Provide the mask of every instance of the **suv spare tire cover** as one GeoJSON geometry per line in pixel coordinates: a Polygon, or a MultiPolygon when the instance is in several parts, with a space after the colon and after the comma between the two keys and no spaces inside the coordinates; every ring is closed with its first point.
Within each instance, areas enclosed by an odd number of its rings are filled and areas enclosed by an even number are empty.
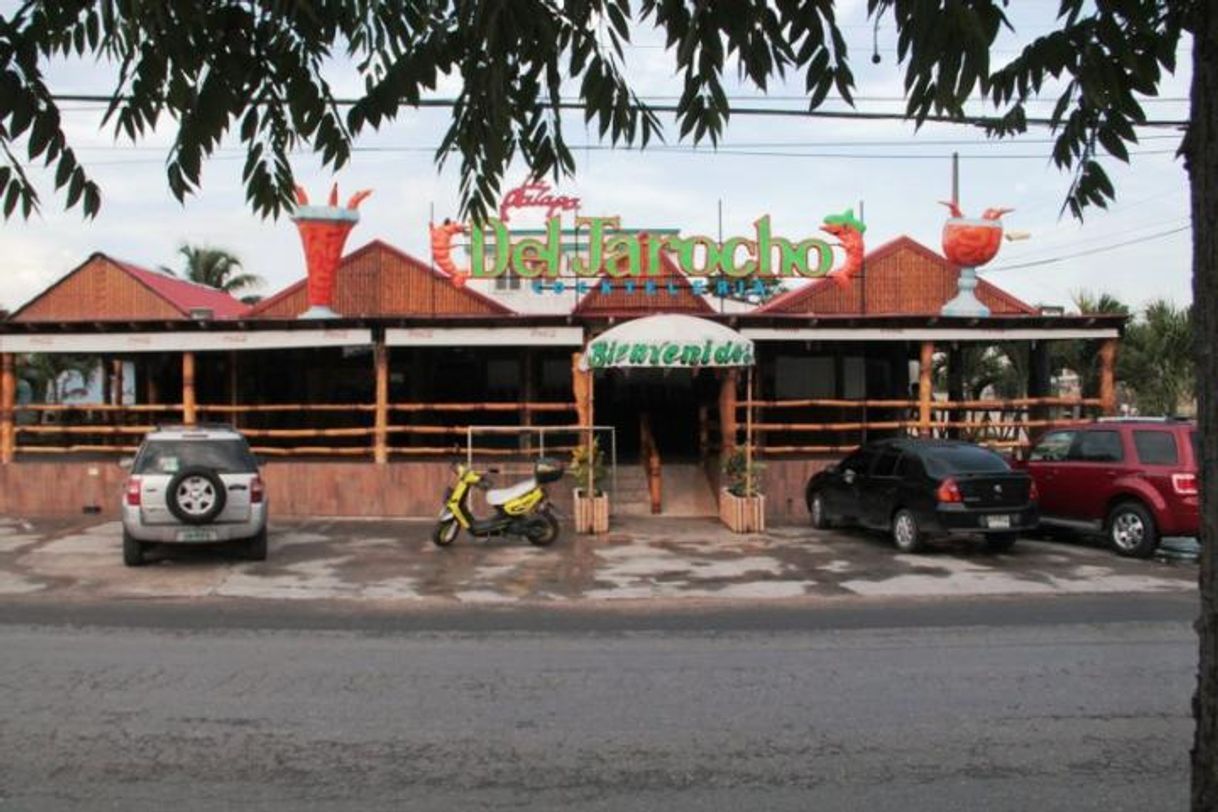
{"type": "Polygon", "coordinates": [[[227,492],[224,483],[216,472],[208,468],[198,467],[188,467],[177,473],[170,481],[166,495],[167,506],[172,514],[181,521],[188,524],[205,524],[214,521],[225,507],[227,492]]]}

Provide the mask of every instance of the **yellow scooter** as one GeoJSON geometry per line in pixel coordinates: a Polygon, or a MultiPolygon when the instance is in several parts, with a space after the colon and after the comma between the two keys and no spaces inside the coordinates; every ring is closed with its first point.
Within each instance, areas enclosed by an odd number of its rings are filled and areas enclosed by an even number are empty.
{"type": "MultiPolygon", "coordinates": [[[[514,485],[499,489],[490,489],[484,474],[462,464],[455,465],[456,483],[446,490],[444,507],[431,536],[433,543],[442,547],[452,544],[462,528],[479,538],[502,535],[523,536],[536,546],[546,546],[558,539],[560,528],[542,484],[556,481],[562,477],[564,467],[558,461],[542,458],[535,463],[533,476],[514,485]],[[487,503],[496,511],[486,519],[475,517],[469,507],[470,491],[475,487],[485,490],[487,503]]],[[[489,469],[487,473],[497,473],[497,469],[489,469]]]]}

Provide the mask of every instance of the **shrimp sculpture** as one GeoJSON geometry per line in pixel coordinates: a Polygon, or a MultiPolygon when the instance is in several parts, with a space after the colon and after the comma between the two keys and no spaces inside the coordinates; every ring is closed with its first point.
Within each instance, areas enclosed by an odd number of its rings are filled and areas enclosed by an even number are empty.
{"type": "Polygon", "coordinates": [[[863,235],[866,229],[865,224],[856,218],[852,209],[847,209],[843,214],[826,216],[821,230],[838,238],[845,253],[845,261],[842,266],[833,270],[829,276],[839,287],[848,287],[851,280],[861,270],[865,253],[863,235]]]}
{"type": "Polygon", "coordinates": [[[435,263],[440,269],[450,276],[455,287],[463,287],[469,276],[469,272],[458,269],[452,259],[452,240],[456,235],[467,233],[467,228],[463,225],[446,218],[441,225],[429,224],[431,243],[432,256],[435,263]]]}

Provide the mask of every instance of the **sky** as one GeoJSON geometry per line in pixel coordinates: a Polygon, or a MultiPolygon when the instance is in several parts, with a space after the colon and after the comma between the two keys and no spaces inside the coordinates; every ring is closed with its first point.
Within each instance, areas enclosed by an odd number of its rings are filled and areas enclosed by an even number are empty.
{"type": "MultiPolygon", "coordinates": [[[[1052,166],[1050,133],[1035,128],[1022,138],[997,142],[966,126],[797,118],[733,117],[718,150],[680,141],[671,117],[660,116],[668,129],[665,147],[642,151],[607,148],[575,113],[563,120],[577,159],[577,175],[558,184],[555,191],[582,198],[582,214],[621,215],[624,227],[678,228],[685,234],[716,234],[721,203],[724,236],[750,235],[755,219],[769,213],[776,233],[790,238],[816,236],[823,216],[852,207],[863,212],[869,250],[904,234],[938,251],[946,210],[936,202],[950,198],[951,152],[960,153],[960,206],[969,215],[997,205],[1016,209],[1003,220],[1009,232],[1025,233],[1027,238],[1007,243],[981,275],[1030,303],[1064,305],[1079,291],[1108,292],[1137,307],[1159,297],[1183,306],[1192,300],[1187,176],[1176,153],[1180,132],[1147,127],[1129,165],[1104,159],[1119,196],[1108,210],[1089,209],[1082,224],[1061,211],[1070,177],[1052,166]]],[[[68,138],[103,190],[102,212],[93,221],[63,209],[45,172],[36,172],[44,208],[31,219],[0,222],[0,308],[15,309],[98,251],[147,267],[178,265],[177,247],[184,243],[220,247],[239,256],[246,269],[268,280],[259,292],[268,296],[305,275],[299,237],[289,219],[262,220],[246,206],[240,173],[244,156],[234,140],[204,165],[203,190],[180,205],[169,192],[164,171],[171,135],[165,126],[135,146],[100,127],[100,104],[65,103],[68,138]]],[[[433,153],[447,126],[447,109],[413,110],[357,142],[352,162],[334,176],[307,152],[293,159],[297,179],[317,202],[337,180],[344,198],[357,189],[372,188],[347,250],[378,238],[427,260],[427,222],[458,213],[458,162],[439,172],[433,153]]],[[[837,3],[856,77],[856,110],[899,113],[903,74],[896,62],[896,33],[889,17],[874,31],[881,63],[872,65],[873,32],[862,0],[837,3]]],[[[675,103],[680,78],[657,33],[637,27],[626,55],[628,75],[639,95],[656,104],[675,103]]],[[[995,65],[1014,57],[1020,45],[1052,26],[1057,0],[1020,0],[1009,12],[1016,30],[996,44],[995,65]]],[[[107,93],[114,74],[104,62],[55,62],[47,73],[57,93],[107,93]]],[[[1151,119],[1186,119],[1191,40],[1184,40],[1177,71],[1145,105],[1151,119]]],[[[801,76],[762,94],[750,87],[729,86],[729,96],[740,105],[800,108],[801,76]]],[[[362,83],[349,64],[339,61],[331,78],[338,95],[355,95],[362,83]]],[[[505,180],[505,189],[525,180],[528,170],[518,164],[505,180]]],[[[447,78],[434,94],[438,99],[455,96],[455,81],[447,78]]],[[[1030,112],[1047,116],[1055,97],[1049,95],[1030,112]]],[[[16,4],[0,0],[0,12],[9,13],[16,4]]],[[[838,99],[822,109],[849,109],[838,99]]]]}

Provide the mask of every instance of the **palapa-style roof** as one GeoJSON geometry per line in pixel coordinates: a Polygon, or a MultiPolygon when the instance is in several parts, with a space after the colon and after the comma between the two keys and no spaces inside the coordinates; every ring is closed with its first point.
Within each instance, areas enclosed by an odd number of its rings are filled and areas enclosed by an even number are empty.
{"type": "Polygon", "coordinates": [[[97,252],[14,313],[10,320],[17,322],[184,320],[192,318],[192,311],[209,310],[215,319],[234,319],[245,315],[249,307],[234,297],[218,289],[170,276],[166,273],[147,269],[97,252]]]}
{"type": "Polygon", "coordinates": [[[631,317],[661,313],[684,313],[692,315],[710,315],[715,311],[703,297],[695,293],[689,279],[676,265],[666,252],[659,252],[660,266],[656,274],[651,273],[647,234],[640,234],[643,274],[637,277],[631,276],[615,277],[605,274],[586,281],[590,288],[574,308],[573,315],[601,317],[631,317]],[[605,291],[602,284],[608,281],[612,290],[605,291]],[[649,293],[648,282],[655,284],[649,293]]]}
{"type": "MultiPolygon", "coordinates": [[[[944,257],[907,236],[901,236],[882,245],[866,255],[862,272],[854,277],[844,286],[829,278],[822,278],[779,295],[754,312],[760,314],[873,315],[938,315],[945,304],[956,295],[960,269],[944,257]]],[[[980,301],[990,309],[993,315],[1037,315],[1039,310],[983,279],[979,279],[975,293],[980,301]]]]}
{"type": "MultiPolygon", "coordinates": [[[[333,309],[341,316],[356,317],[508,315],[514,313],[510,308],[467,286],[456,287],[448,274],[381,240],[373,240],[344,257],[336,272],[333,309]]],[[[249,318],[295,318],[307,309],[307,280],[302,279],[259,303],[249,311],[249,318]]]]}

